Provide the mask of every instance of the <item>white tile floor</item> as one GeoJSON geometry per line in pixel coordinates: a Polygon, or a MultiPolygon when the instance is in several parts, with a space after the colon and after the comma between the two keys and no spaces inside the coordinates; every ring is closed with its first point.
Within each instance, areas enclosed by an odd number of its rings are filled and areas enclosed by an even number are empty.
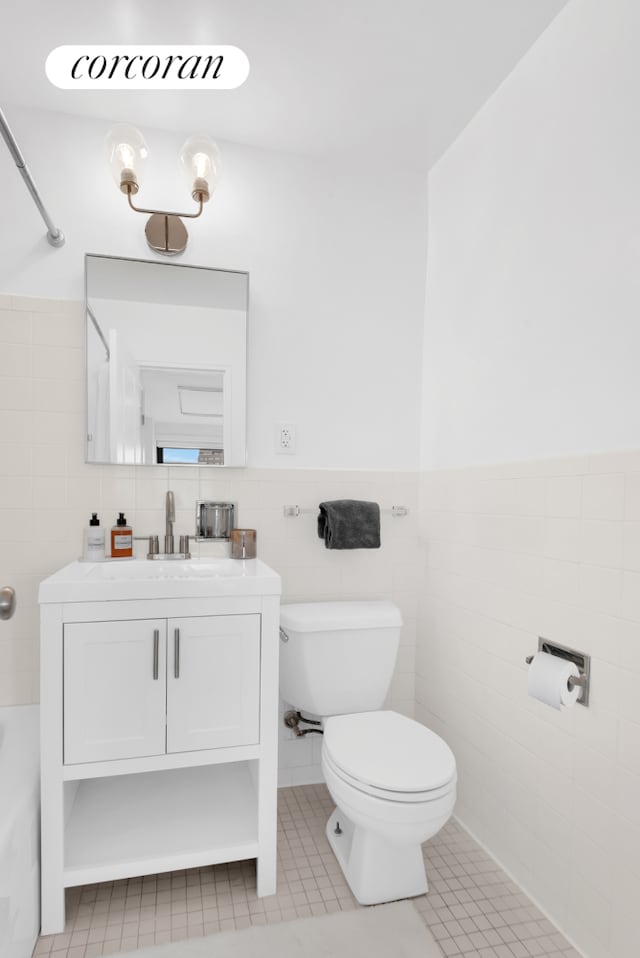
{"type": "MultiPolygon", "coordinates": [[[[52,958],[87,958],[259,924],[264,924],[359,907],[345,882],[323,832],[333,805],[323,784],[279,789],[278,893],[268,898],[256,898],[254,862],[243,862],[70,889],[67,893],[67,925],[63,934],[39,938],[34,955],[52,958]]],[[[453,820],[425,848],[430,892],[412,902],[438,942],[443,955],[488,958],[581,958],[563,937],[498,866],[453,820]]]]}

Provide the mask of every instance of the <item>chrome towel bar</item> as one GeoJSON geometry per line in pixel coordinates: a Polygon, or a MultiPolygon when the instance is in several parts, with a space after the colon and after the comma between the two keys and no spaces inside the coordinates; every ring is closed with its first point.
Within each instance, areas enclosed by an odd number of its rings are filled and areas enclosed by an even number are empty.
{"type": "MultiPolygon", "coordinates": [[[[284,517],[296,517],[302,514],[318,514],[318,508],[302,508],[297,505],[283,505],[283,513],[284,517]]],[[[381,509],[380,513],[396,517],[403,517],[408,515],[409,509],[404,506],[393,506],[389,509],[381,509]]]]}

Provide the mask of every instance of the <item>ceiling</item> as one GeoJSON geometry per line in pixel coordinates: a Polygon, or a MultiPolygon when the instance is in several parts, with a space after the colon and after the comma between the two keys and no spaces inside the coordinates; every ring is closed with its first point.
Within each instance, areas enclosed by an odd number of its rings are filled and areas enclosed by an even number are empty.
{"type": "Polygon", "coordinates": [[[568,0],[184,0],[178,3],[161,0],[33,0],[16,4],[5,0],[0,9],[0,103],[10,122],[10,103],[41,109],[131,122],[144,129],[151,126],[180,131],[208,133],[216,138],[266,148],[318,155],[368,152],[372,164],[384,164],[380,177],[393,176],[393,160],[432,166],[568,0]],[[237,90],[202,92],[126,92],[62,91],[47,81],[43,68],[48,53],[58,45],[80,43],[137,43],[218,43],[238,45],[247,54],[251,67],[248,81],[237,90]]]}

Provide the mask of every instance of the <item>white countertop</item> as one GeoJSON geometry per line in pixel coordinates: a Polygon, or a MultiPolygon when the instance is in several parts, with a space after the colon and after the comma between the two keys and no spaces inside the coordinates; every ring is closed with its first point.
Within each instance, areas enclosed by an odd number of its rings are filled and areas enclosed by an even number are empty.
{"type": "Polygon", "coordinates": [[[41,605],[48,603],[195,597],[275,595],[281,594],[281,579],[277,573],[259,559],[244,560],[204,558],[188,560],[115,559],[102,562],[72,562],[41,582],[38,600],[41,605]]]}

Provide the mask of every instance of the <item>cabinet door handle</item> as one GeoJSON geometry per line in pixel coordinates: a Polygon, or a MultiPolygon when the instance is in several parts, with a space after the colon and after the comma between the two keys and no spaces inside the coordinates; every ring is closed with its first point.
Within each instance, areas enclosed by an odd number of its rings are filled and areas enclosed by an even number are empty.
{"type": "Polygon", "coordinates": [[[153,679],[158,681],[159,673],[159,630],[155,628],[153,635],[154,639],[153,658],[153,679]]]}
{"type": "Polygon", "coordinates": [[[178,680],[180,672],[180,631],[177,627],[174,631],[174,677],[178,680]]]}

